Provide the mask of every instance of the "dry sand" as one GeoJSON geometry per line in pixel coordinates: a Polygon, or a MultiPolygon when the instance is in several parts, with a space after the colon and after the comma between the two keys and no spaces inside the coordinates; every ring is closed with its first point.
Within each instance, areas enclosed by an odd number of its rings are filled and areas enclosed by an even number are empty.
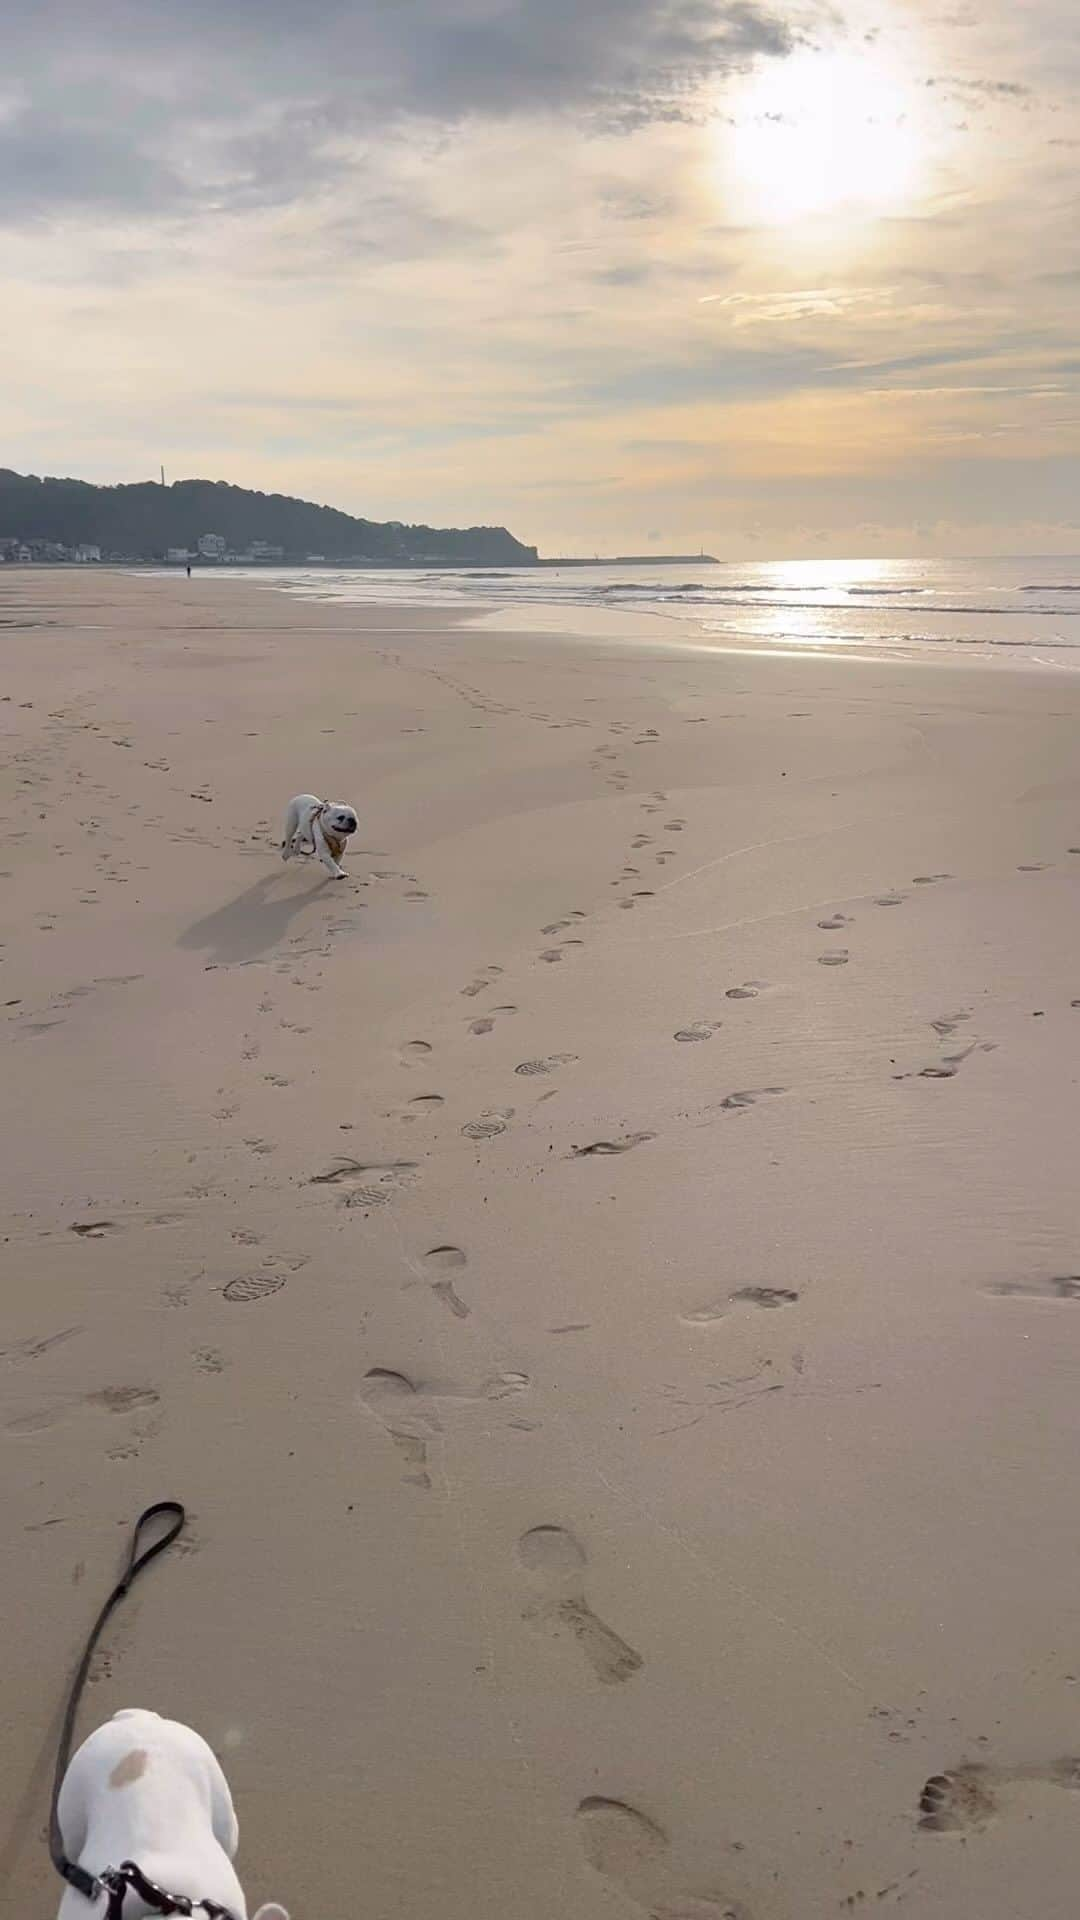
{"type": "Polygon", "coordinates": [[[1080,1277],[1076,1072],[1080,1037],[1080,684],[1067,674],[696,653],[646,619],[627,627],[627,644],[467,629],[440,612],[309,606],[255,587],[105,575],[5,573],[1,584],[7,1138],[0,1460],[8,1546],[2,1761],[4,1912],[49,1916],[57,1901],[42,1843],[47,1761],[68,1670],[141,1503],[172,1494],[191,1505],[190,1547],[152,1572],[106,1641],[80,1724],[137,1703],[190,1720],[224,1756],[239,1810],[247,1895],[283,1899],[297,1920],[553,1920],[641,1914],[795,1920],[895,1902],[927,1920],[1074,1920],[1080,1871],[1080,1277]],[[294,789],[354,802],[363,823],[344,884],[277,858],[278,817],[294,789]]]}

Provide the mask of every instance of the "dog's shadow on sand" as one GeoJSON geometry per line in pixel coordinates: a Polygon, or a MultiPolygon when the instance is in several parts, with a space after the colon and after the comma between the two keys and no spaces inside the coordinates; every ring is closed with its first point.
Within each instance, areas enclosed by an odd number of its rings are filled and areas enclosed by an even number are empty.
{"type": "Polygon", "coordinates": [[[178,938],[179,947],[208,953],[208,964],[235,965],[255,961],[278,946],[295,920],[309,908],[318,908],[311,931],[316,934],[325,930],[323,916],[328,905],[343,906],[342,892],[349,898],[354,890],[337,882],[313,883],[310,873],[277,874],[262,878],[235,899],[189,926],[178,938]]]}

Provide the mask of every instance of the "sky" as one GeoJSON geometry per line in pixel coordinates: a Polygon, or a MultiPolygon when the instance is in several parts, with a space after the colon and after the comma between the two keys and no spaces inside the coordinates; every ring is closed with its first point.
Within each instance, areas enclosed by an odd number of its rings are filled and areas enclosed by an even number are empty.
{"type": "Polygon", "coordinates": [[[5,290],[0,310],[0,465],[98,480],[200,476],[296,494],[378,519],[506,526],[549,555],[708,550],[725,558],[1080,552],[1080,8],[1063,0],[514,0],[41,0],[5,17],[0,93],[0,202],[5,290]]]}

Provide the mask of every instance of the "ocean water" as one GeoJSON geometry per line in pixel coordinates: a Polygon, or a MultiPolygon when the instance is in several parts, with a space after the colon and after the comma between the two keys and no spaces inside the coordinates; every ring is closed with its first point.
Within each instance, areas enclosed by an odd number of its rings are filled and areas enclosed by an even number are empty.
{"type": "Polygon", "coordinates": [[[784,649],[898,653],[909,656],[945,650],[994,659],[1010,648],[1029,664],[1080,668],[1080,559],[1051,556],[962,560],[886,560],[683,563],[678,566],[487,570],[261,570],[255,578],[305,598],[345,603],[473,606],[478,614],[514,608],[516,628],[527,624],[523,611],[530,607],[565,608],[567,630],[573,630],[572,608],[685,620],[695,644],[757,644],[784,649]]]}

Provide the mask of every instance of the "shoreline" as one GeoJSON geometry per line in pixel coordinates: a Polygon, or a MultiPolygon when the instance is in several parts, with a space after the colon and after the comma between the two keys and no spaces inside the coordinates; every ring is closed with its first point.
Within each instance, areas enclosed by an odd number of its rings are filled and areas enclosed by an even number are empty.
{"type": "Polygon", "coordinates": [[[238,1809],[247,1896],[330,1915],[355,1905],[359,1857],[370,1910],[462,1920],[601,1920],[653,1910],[791,1920],[905,1896],[924,1920],[1066,1920],[1075,1904],[1073,1627],[1080,1571],[1067,1472],[1078,1434],[1075,1155],[1080,984],[1080,691],[1068,676],[949,662],[688,647],[475,623],[475,608],[350,606],[250,586],[62,568],[0,572],[2,675],[9,1263],[0,1472],[14,1539],[0,1873],[12,1910],[50,1911],[41,1790],[28,1798],[69,1668],[135,1510],[174,1494],[192,1510],[190,1552],[164,1561],[108,1636],[79,1729],[135,1703],[191,1721],[223,1757],[238,1809]],[[308,787],[356,805],[362,823],[341,884],[280,861],[275,845],[289,794],[308,787]],[[951,1774],[938,1827],[919,1824],[924,1782],[951,1774]]]}
{"type": "MultiPolygon", "coordinates": [[[[203,567],[191,580],[154,562],[127,568],[91,568],[104,576],[162,581],[199,591],[211,585],[279,594],[309,607],[337,606],[347,611],[339,630],[353,632],[356,609],[382,609],[389,614],[442,615],[451,625],[504,634],[647,649],[663,638],[666,653],[776,657],[943,666],[983,665],[996,672],[1076,673],[1080,666],[1068,658],[1080,649],[1053,636],[1043,640],[974,634],[902,634],[890,636],[833,631],[818,637],[801,636],[794,628],[773,638],[748,626],[741,630],[727,622],[710,625],[721,607],[735,602],[696,603],[675,614],[664,599],[608,607],[575,600],[513,601],[434,593],[412,600],[351,600],[344,594],[316,589],[317,573],[305,568],[221,571],[203,567]],[[626,630],[636,620],[650,629],[636,636],[626,630]]],[[[829,616],[851,612],[850,602],[843,599],[812,608],[785,602],[783,611],[807,613],[829,625],[829,616]]],[[[34,567],[9,567],[7,574],[87,574],[88,568],[70,563],[40,563],[34,567]]],[[[933,618],[986,616],[991,608],[946,606],[918,609],[933,618]]],[[[1027,617],[1042,619],[1072,617],[1054,609],[1028,609],[1027,617]]],[[[488,577],[471,568],[439,568],[438,577],[457,571],[465,578],[488,577]]],[[[767,601],[745,603],[746,615],[766,611],[767,601]]],[[[355,569],[358,580],[394,570],[355,569]]],[[[327,566],[328,579],[340,580],[342,569],[327,566]]]]}

